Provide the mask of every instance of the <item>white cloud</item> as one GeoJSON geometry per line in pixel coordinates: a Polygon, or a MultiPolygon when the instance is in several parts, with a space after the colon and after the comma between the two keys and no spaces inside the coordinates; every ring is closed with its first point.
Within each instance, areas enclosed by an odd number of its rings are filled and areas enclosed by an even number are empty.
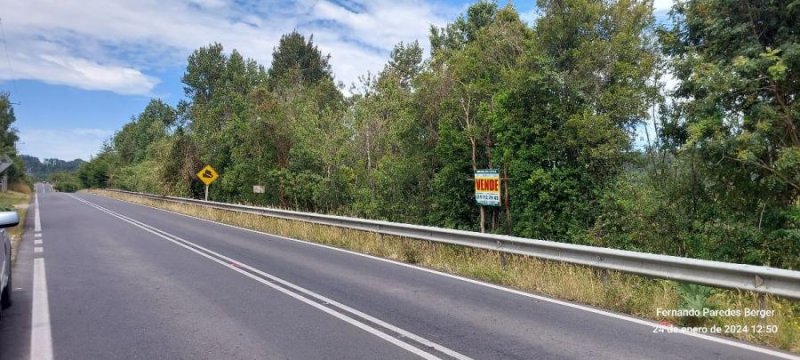
{"type": "Polygon", "coordinates": [[[520,19],[527,24],[531,26],[533,26],[536,22],[536,21],[540,16],[541,15],[537,7],[535,7],[525,12],[521,12],[520,15],[520,19]]]}
{"type": "Polygon", "coordinates": [[[675,91],[680,84],[680,80],[671,72],[666,72],[659,81],[659,85],[660,85],[665,96],[670,96],[668,95],[675,91]]]}
{"type": "Polygon", "coordinates": [[[430,25],[434,23],[441,26],[446,20],[437,15],[437,9],[426,3],[419,1],[372,1],[364,6],[364,12],[358,13],[353,13],[342,7],[328,1],[319,1],[312,9],[312,18],[319,20],[328,20],[341,24],[346,30],[335,34],[340,36],[345,35],[356,37],[361,41],[372,46],[382,48],[388,48],[401,41],[423,40],[427,37],[430,25]]]}
{"type": "Polygon", "coordinates": [[[88,90],[107,90],[122,94],[148,94],[159,81],[155,78],[145,75],[140,71],[129,67],[101,64],[85,59],[59,55],[41,55],[33,57],[29,57],[24,54],[15,54],[11,65],[15,74],[0,73],[0,79],[36,79],[50,84],[65,85],[76,87],[88,90]]]}
{"type": "Polygon", "coordinates": [[[325,0],[273,1],[246,3],[223,0],[113,0],[5,0],[3,7],[3,23],[10,53],[11,67],[0,65],[0,79],[30,79],[94,90],[107,90],[122,94],[150,95],[158,80],[147,74],[164,67],[182,65],[191,51],[215,41],[222,43],[227,50],[235,49],[265,65],[269,65],[272,51],[281,35],[296,29],[306,33],[313,31],[315,41],[320,48],[332,55],[332,63],[337,79],[349,84],[368,71],[380,71],[393,44],[402,41],[425,40],[431,23],[440,26],[455,13],[454,9],[433,5],[417,0],[376,0],[357,5],[358,14],[334,2],[325,0]]]}
{"type": "Polygon", "coordinates": [[[20,153],[36,156],[41,159],[48,158],[56,158],[70,160],[78,158],[88,160],[101,149],[101,145],[113,134],[113,130],[88,128],[77,128],[75,129],[62,130],[56,129],[20,129],[19,133],[20,139],[18,143],[18,148],[20,153]]]}
{"type": "Polygon", "coordinates": [[[226,1],[222,0],[190,0],[190,3],[192,3],[204,8],[216,8],[216,9],[224,7],[228,5],[226,1]]]}
{"type": "Polygon", "coordinates": [[[669,11],[674,4],[676,0],[654,0],[653,7],[655,12],[664,11],[669,11]]]}
{"type": "Polygon", "coordinates": [[[449,8],[439,8],[434,5],[420,1],[395,1],[377,0],[360,5],[361,12],[355,13],[330,1],[318,1],[311,9],[309,18],[323,24],[331,23],[336,25],[309,25],[302,29],[312,31],[321,50],[332,55],[331,63],[338,79],[344,81],[347,86],[369,70],[374,73],[381,70],[386,62],[390,51],[394,45],[400,42],[408,43],[418,40],[425,49],[428,45],[427,38],[431,25],[443,26],[457,10],[449,8]],[[358,39],[357,43],[352,39],[358,39]]]}

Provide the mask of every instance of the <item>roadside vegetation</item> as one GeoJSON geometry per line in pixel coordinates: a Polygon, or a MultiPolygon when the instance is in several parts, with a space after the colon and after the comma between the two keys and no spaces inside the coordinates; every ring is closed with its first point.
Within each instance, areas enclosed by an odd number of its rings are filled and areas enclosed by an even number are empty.
{"type": "Polygon", "coordinates": [[[68,161],[52,158],[47,158],[40,160],[39,158],[27,155],[19,155],[24,165],[26,172],[33,182],[41,181],[45,181],[49,179],[54,175],[58,173],[77,173],[78,167],[86,161],[79,159],[68,161]]]}
{"type": "Polygon", "coordinates": [[[69,172],[65,171],[63,172],[57,172],[53,173],[48,177],[48,181],[52,184],[54,189],[61,192],[73,192],[77,191],[83,187],[76,171],[69,172]]]}
{"type": "Polygon", "coordinates": [[[20,217],[20,222],[17,226],[5,229],[11,241],[12,249],[12,262],[15,262],[18,249],[25,227],[25,223],[27,212],[31,203],[32,191],[30,186],[24,183],[16,183],[11,185],[8,192],[0,192],[0,211],[17,211],[20,217]]]}
{"type": "MultiPolygon", "coordinates": [[[[294,32],[284,35],[274,49],[269,68],[215,42],[190,54],[183,77],[185,99],[173,106],[155,98],[109,140],[94,159],[80,166],[77,176],[81,187],[121,189],[201,198],[204,190],[194,173],[209,163],[222,175],[211,187],[210,199],[526,237],[738,263],[800,270],[800,89],[800,36],[796,24],[800,11],[796,3],[693,0],[677,2],[668,20],[656,22],[651,1],[539,0],[537,19],[527,25],[513,6],[480,0],[443,28],[431,28],[425,52],[419,42],[397,43],[382,71],[363,75],[361,81],[346,88],[334,79],[328,55],[321,53],[310,36],[294,32]],[[497,168],[504,178],[502,207],[477,207],[474,200],[474,170],[497,168]],[[253,185],[264,185],[266,193],[253,193],[253,185]]],[[[602,288],[601,301],[576,293],[592,288],[591,278],[568,277],[554,284],[563,290],[547,290],[548,284],[513,283],[519,287],[645,316],[659,302],[689,306],[709,299],[719,306],[752,304],[754,295],[714,292],[642,280],[627,282],[618,290],[602,288]]],[[[797,303],[767,299],[771,306],[783,308],[781,340],[755,340],[786,348],[797,342],[797,303]]],[[[434,268],[454,267],[472,276],[507,284],[508,269],[430,264],[434,268]]],[[[446,258],[472,257],[473,251],[459,248],[446,258]]],[[[396,256],[427,253],[411,245],[396,256]]]]}
{"type": "Polygon", "coordinates": [[[102,190],[91,190],[96,194],[259,231],[300,239],[421,266],[537,294],[541,294],[658,321],[667,321],[678,327],[745,326],[777,326],[778,332],[754,331],[724,334],[739,339],[800,353],[800,306],[798,302],[749,292],[719,289],[664,280],[658,280],[614,271],[600,270],[582,266],[542,260],[518,255],[503,255],[497,252],[339,228],[218,209],[189,204],[181,204],[102,190]],[[754,309],[775,310],[774,315],[762,318],[741,316],[729,317],[720,316],[690,317],[659,316],[658,309],[754,309]]]}
{"type": "Polygon", "coordinates": [[[513,6],[479,1],[447,26],[430,30],[428,58],[418,42],[396,44],[383,71],[366,75],[346,92],[335,83],[328,59],[307,36],[294,32],[284,35],[275,49],[269,69],[218,43],[197,49],[189,58],[183,78],[185,99],[174,107],[156,99],[115,134],[96,157],[79,168],[78,177],[83,187],[112,187],[153,193],[203,197],[203,187],[194,174],[208,163],[222,175],[211,187],[211,199],[471,230],[488,232],[681,256],[794,269],[800,268],[800,114],[800,35],[793,29],[800,7],[770,3],[751,8],[744,2],[693,0],[679,3],[666,25],[657,25],[649,1],[539,1],[540,15],[533,24],[523,23],[513,6]],[[508,193],[508,207],[482,209],[473,202],[473,170],[494,167],[511,180],[502,186],[508,193]],[[253,194],[253,185],[265,185],[266,194],[253,194]],[[665,87],[666,78],[674,78],[675,89],[665,87]]]}
{"type": "Polygon", "coordinates": [[[16,146],[18,139],[17,130],[12,126],[16,119],[9,93],[0,92],[0,157],[7,156],[11,161],[11,165],[1,174],[7,176],[8,186],[8,192],[0,192],[0,211],[9,211],[14,210],[18,211],[20,218],[20,224],[15,227],[6,229],[11,239],[12,247],[12,261],[15,261],[17,249],[25,227],[24,223],[32,192],[32,183],[26,175],[22,159],[17,153],[16,146]]]}

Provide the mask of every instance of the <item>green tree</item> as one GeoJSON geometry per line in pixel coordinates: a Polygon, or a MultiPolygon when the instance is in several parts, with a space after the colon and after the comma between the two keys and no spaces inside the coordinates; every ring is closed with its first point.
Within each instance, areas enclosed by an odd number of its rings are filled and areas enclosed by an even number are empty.
{"type": "Polygon", "coordinates": [[[16,129],[11,126],[16,120],[14,110],[11,102],[9,93],[0,93],[0,153],[5,154],[16,154],[15,145],[19,138],[18,137],[16,129]]]}
{"type": "Polygon", "coordinates": [[[693,164],[691,175],[696,179],[691,194],[705,204],[716,204],[712,207],[688,207],[689,215],[694,219],[690,241],[701,247],[717,245],[726,250],[718,252],[727,258],[741,258],[748,262],[790,267],[798,267],[800,233],[797,229],[800,224],[800,140],[800,104],[797,100],[800,90],[800,36],[797,29],[800,6],[795,2],[768,1],[764,2],[708,0],[696,0],[678,3],[673,11],[673,28],[663,32],[661,38],[675,75],[681,82],[674,94],[676,101],[663,131],[664,143],[673,145],[674,154],[693,164]],[[718,230],[713,222],[724,217],[733,226],[744,230],[734,236],[718,230]]]}
{"type": "Polygon", "coordinates": [[[327,80],[332,81],[333,77],[329,63],[330,55],[323,55],[313,43],[313,35],[306,41],[305,37],[296,31],[282,36],[278,45],[273,52],[271,67],[268,71],[269,82],[272,89],[287,81],[296,81],[306,86],[327,80]]]}
{"type": "Polygon", "coordinates": [[[338,206],[330,201],[321,202],[321,198],[335,190],[331,188],[334,170],[340,166],[337,153],[347,137],[339,116],[344,110],[343,97],[334,84],[327,56],[323,56],[313,43],[313,36],[307,39],[296,31],[283,36],[274,51],[272,65],[267,72],[268,80],[265,86],[255,86],[249,94],[250,103],[246,114],[247,119],[236,124],[242,135],[234,152],[238,159],[248,155],[265,160],[260,164],[249,164],[244,160],[237,160],[235,178],[239,189],[248,188],[254,184],[269,182],[276,185],[277,191],[275,201],[282,206],[292,206],[304,209],[314,209],[320,206],[328,209],[338,206]]]}
{"type": "Polygon", "coordinates": [[[113,184],[115,180],[112,170],[116,168],[119,163],[119,158],[114,152],[110,144],[106,144],[99,154],[88,162],[81,164],[78,170],[78,177],[83,187],[92,188],[104,188],[109,186],[109,182],[113,184]]]}
{"type": "Polygon", "coordinates": [[[468,43],[473,41],[477,38],[478,33],[481,29],[494,21],[494,18],[499,9],[496,1],[481,0],[468,8],[466,14],[460,16],[453,22],[442,28],[431,26],[430,31],[430,37],[431,49],[434,54],[441,51],[446,52],[454,51],[462,49],[468,43]]]}
{"type": "MultiPolygon", "coordinates": [[[[186,72],[183,77],[185,95],[191,99],[179,106],[186,133],[190,135],[194,146],[182,148],[195,150],[201,163],[210,164],[220,173],[226,172],[228,167],[234,165],[231,157],[234,145],[241,143],[243,137],[247,136],[247,130],[241,126],[247,122],[250,111],[249,97],[253,89],[266,83],[266,71],[254,61],[245,59],[234,49],[229,56],[224,54],[222,45],[216,43],[196,50],[189,58],[186,72]]],[[[242,186],[223,177],[213,193],[214,198],[221,200],[230,199],[243,190],[242,186]]]]}
{"type": "Polygon", "coordinates": [[[19,139],[16,129],[12,126],[16,119],[9,92],[0,92],[0,155],[7,155],[12,160],[12,164],[5,172],[10,182],[23,181],[28,181],[25,175],[24,169],[24,165],[17,155],[16,144],[19,139]]]}
{"type": "Polygon", "coordinates": [[[363,79],[365,91],[354,101],[353,109],[355,134],[352,145],[357,183],[357,194],[354,206],[358,214],[363,216],[409,222],[418,221],[425,216],[428,199],[431,162],[426,156],[426,151],[432,150],[431,144],[425,144],[426,131],[419,120],[414,91],[417,78],[422,70],[422,50],[417,42],[409,44],[399,43],[394,47],[387,65],[377,77],[369,76],[363,79]]]}
{"type": "Polygon", "coordinates": [[[53,184],[55,190],[63,192],[75,192],[83,187],[80,180],[77,175],[77,172],[56,172],[49,175],[47,179],[49,182],[53,184]]]}
{"type": "MultiPolygon", "coordinates": [[[[442,158],[442,171],[438,172],[434,181],[435,191],[441,195],[434,198],[435,208],[448,209],[438,221],[469,227],[475,223],[474,213],[475,201],[463,201],[472,197],[472,185],[465,181],[472,177],[476,169],[501,166],[493,157],[495,138],[491,124],[498,111],[495,96],[506,86],[507,76],[515,71],[530,35],[529,30],[520,20],[515,10],[510,5],[498,11],[494,3],[481,2],[468,9],[468,16],[459,18],[456,23],[461,32],[456,32],[463,45],[434,54],[433,66],[441,73],[441,81],[449,85],[447,107],[450,113],[439,122],[440,141],[437,146],[439,154],[442,158]],[[467,144],[466,148],[453,142],[462,142],[467,144]]],[[[478,228],[484,232],[487,219],[486,208],[480,206],[478,228]]],[[[492,231],[497,227],[497,212],[493,211],[489,214],[492,231]]],[[[433,33],[432,43],[436,41],[433,33]]]]}
{"type": "Polygon", "coordinates": [[[577,0],[573,1],[539,1],[539,7],[544,14],[537,21],[535,29],[536,36],[526,43],[524,54],[519,66],[508,73],[506,84],[494,94],[495,110],[491,112],[492,130],[496,137],[496,160],[507,166],[511,178],[510,192],[514,233],[524,236],[569,241],[582,241],[586,230],[592,228],[600,212],[598,204],[606,189],[621,173],[631,147],[630,130],[647,117],[647,110],[655,102],[657,93],[652,80],[655,75],[658,55],[649,38],[653,24],[651,2],[622,1],[610,2],[577,0]]]}
{"type": "Polygon", "coordinates": [[[75,172],[84,161],[80,159],[76,159],[71,161],[67,161],[53,158],[48,158],[41,160],[39,158],[23,154],[19,156],[23,163],[26,171],[35,180],[40,181],[48,179],[51,174],[63,172],[75,172]]]}
{"type": "Polygon", "coordinates": [[[153,99],[148,104],[141,114],[133,119],[122,128],[113,138],[114,148],[118,153],[123,164],[131,164],[138,163],[145,160],[147,150],[149,146],[158,140],[167,136],[168,128],[174,125],[177,120],[176,110],[159,99],[153,99]]]}

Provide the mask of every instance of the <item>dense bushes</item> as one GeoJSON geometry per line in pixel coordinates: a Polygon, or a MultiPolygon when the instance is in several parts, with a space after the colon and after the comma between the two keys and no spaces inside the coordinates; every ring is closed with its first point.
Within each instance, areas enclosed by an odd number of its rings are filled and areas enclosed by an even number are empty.
{"type": "Polygon", "coordinates": [[[207,163],[215,167],[222,177],[210,187],[212,200],[232,201],[450,227],[727,261],[797,268],[800,260],[800,154],[797,33],[785,31],[800,10],[765,4],[748,17],[739,3],[697,0],[676,4],[671,28],[655,28],[650,2],[541,1],[537,4],[541,15],[532,27],[522,22],[514,8],[482,0],[446,27],[431,29],[431,57],[425,61],[419,43],[398,43],[381,73],[367,75],[344,96],[336,85],[327,59],[310,40],[295,31],[281,38],[269,69],[215,43],[197,50],[189,58],[183,79],[186,98],[174,107],[155,99],[116,135],[95,159],[81,166],[78,176],[83,185],[200,197],[204,187],[193,175],[207,163]],[[474,202],[471,178],[475,169],[496,168],[509,177],[509,212],[505,207],[479,209],[474,202]],[[634,145],[633,136],[646,123],[656,133],[651,143],[634,145]],[[667,94],[659,80],[666,70],[680,81],[677,90],[667,94]],[[267,194],[252,194],[252,185],[266,185],[267,194]]]}
{"type": "Polygon", "coordinates": [[[48,180],[53,186],[56,191],[67,192],[75,192],[83,188],[83,185],[75,172],[58,172],[57,173],[51,174],[48,180]]]}

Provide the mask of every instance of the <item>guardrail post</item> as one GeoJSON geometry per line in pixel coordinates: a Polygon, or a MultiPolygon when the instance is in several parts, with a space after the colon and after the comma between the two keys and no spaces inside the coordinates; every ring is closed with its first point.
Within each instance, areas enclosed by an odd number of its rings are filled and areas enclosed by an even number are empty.
{"type": "Polygon", "coordinates": [[[497,246],[496,251],[499,252],[500,256],[500,262],[502,269],[506,270],[508,265],[507,253],[502,250],[503,244],[501,241],[496,241],[497,246]]]}
{"type": "Polygon", "coordinates": [[[602,268],[598,268],[597,271],[598,271],[600,280],[602,285],[605,290],[607,290],[608,286],[608,284],[609,270],[602,268]]]}

